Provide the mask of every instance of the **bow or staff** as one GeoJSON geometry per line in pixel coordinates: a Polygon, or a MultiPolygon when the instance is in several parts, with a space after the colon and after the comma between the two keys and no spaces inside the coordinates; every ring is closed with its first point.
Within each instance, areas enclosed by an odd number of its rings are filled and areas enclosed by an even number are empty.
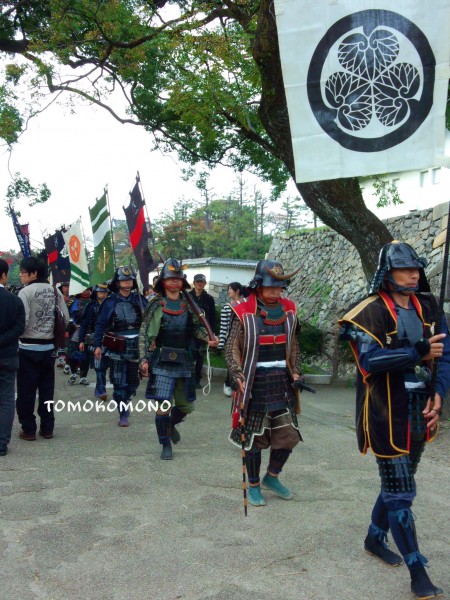
{"type": "Polygon", "coordinates": [[[245,448],[246,442],[245,427],[244,404],[244,395],[238,391],[235,391],[233,395],[233,406],[234,406],[232,414],[232,429],[237,429],[239,424],[240,429],[241,441],[242,471],[242,484],[244,503],[244,515],[247,516],[247,511],[248,503],[247,496],[246,473],[246,452],[245,448]]]}
{"type": "MultiPolygon", "coordinates": [[[[438,308],[437,322],[435,328],[434,335],[441,334],[442,322],[444,315],[444,306],[446,287],[447,283],[450,240],[450,203],[449,201],[446,237],[444,247],[442,272],[438,308]]],[[[433,402],[434,400],[436,389],[436,383],[439,358],[433,358],[433,364],[430,385],[430,398],[433,402]]],[[[427,438],[429,435],[429,431],[427,428],[427,438]]]]}
{"type": "Polygon", "coordinates": [[[244,504],[244,515],[247,516],[248,501],[247,498],[246,473],[246,454],[245,445],[246,441],[245,430],[244,402],[243,394],[240,401],[240,417],[239,424],[240,422],[241,442],[242,466],[242,484],[244,504]]]}
{"type": "Polygon", "coordinates": [[[194,313],[195,313],[206,330],[208,334],[209,339],[212,341],[216,341],[216,337],[206,317],[204,312],[196,303],[188,292],[184,292],[184,296],[189,303],[194,313]]]}

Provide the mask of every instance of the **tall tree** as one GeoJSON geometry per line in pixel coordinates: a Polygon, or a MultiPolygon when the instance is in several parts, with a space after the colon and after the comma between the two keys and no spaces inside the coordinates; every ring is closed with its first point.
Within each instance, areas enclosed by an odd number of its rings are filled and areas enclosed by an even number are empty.
{"type": "MultiPolygon", "coordinates": [[[[177,150],[181,159],[191,163],[226,164],[240,172],[248,168],[267,181],[271,181],[278,192],[284,188],[287,178],[295,176],[289,122],[281,70],[272,0],[99,0],[17,0],[2,2],[0,9],[0,51],[8,55],[20,55],[26,61],[9,65],[6,71],[5,85],[0,92],[0,134],[10,142],[26,120],[26,114],[18,111],[17,82],[29,74],[32,90],[37,93],[44,82],[52,95],[63,93],[75,94],[106,109],[119,121],[145,127],[154,137],[155,145],[165,150],[177,150]],[[118,115],[109,103],[109,93],[116,88],[122,92],[127,104],[127,114],[118,115]],[[8,121],[7,127],[1,121],[5,117],[8,121]]],[[[308,207],[326,224],[341,234],[358,249],[365,272],[369,276],[376,264],[379,246],[392,238],[383,223],[366,208],[357,179],[353,178],[300,184],[297,188],[308,207]]],[[[33,108],[31,95],[26,106],[33,108]]]]}
{"type": "Polygon", "coordinates": [[[241,207],[239,199],[228,198],[224,200],[212,200],[209,205],[209,228],[205,226],[204,207],[200,205],[195,208],[192,204],[190,210],[181,212],[177,207],[170,213],[166,213],[154,223],[157,250],[164,256],[176,256],[194,258],[205,256],[225,256],[231,258],[246,258],[256,260],[265,254],[269,249],[272,237],[267,232],[267,222],[261,223],[261,212],[260,205],[249,205],[245,204],[241,207]]]}

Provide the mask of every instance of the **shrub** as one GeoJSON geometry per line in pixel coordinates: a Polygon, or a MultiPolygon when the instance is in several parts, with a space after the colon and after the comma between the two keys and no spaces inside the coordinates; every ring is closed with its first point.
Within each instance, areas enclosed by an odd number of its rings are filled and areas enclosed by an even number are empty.
{"type": "Polygon", "coordinates": [[[308,360],[321,355],[324,339],[324,332],[317,327],[306,321],[301,321],[301,331],[299,335],[299,342],[301,355],[303,360],[308,360]]]}

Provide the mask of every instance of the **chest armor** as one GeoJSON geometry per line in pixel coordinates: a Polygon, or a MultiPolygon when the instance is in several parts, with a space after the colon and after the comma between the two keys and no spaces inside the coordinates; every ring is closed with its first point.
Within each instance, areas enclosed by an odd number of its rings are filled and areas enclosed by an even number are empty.
{"type": "Polygon", "coordinates": [[[415,310],[412,309],[408,310],[397,308],[397,348],[406,347],[411,347],[423,337],[423,324],[415,310]]]}
{"type": "Polygon", "coordinates": [[[259,338],[260,344],[259,349],[258,362],[267,362],[277,360],[286,360],[286,342],[284,324],[270,324],[264,323],[264,318],[260,315],[258,315],[258,321],[259,338]]]}
{"type": "Polygon", "coordinates": [[[193,326],[191,316],[186,308],[181,314],[169,314],[163,311],[160,329],[156,341],[157,346],[165,346],[177,348],[186,348],[188,345],[193,333],[193,326]]]}
{"type": "Polygon", "coordinates": [[[142,319],[141,314],[140,307],[130,301],[123,301],[119,300],[116,304],[113,314],[112,325],[112,331],[119,333],[139,333],[139,331],[142,319]]]}
{"type": "Polygon", "coordinates": [[[78,325],[80,324],[84,311],[86,307],[89,304],[89,300],[80,299],[78,302],[77,308],[72,314],[73,322],[78,325]]]}
{"type": "Polygon", "coordinates": [[[102,305],[97,302],[95,302],[94,307],[92,312],[92,316],[91,320],[89,324],[89,331],[90,331],[94,332],[96,323],[98,319],[98,317],[101,306],[102,305]]]}

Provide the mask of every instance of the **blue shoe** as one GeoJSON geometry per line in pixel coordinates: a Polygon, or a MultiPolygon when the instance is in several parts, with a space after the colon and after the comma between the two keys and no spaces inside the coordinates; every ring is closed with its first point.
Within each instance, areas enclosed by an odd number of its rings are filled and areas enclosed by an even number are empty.
{"type": "Polygon", "coordinates": [[[128,427],[129,425],[128,417],[121,415],[118,424],[119,427],[128,427]]]}
{"type": "Polygon", "coordinates": [[[262,481],[263,486],[269,489],[283,499],[288,500],[293,496],[292,492],[286,487],[282,485],[278,478],[272,476],[267,473],[264,477],[262,481]]]}
{"type": "Polygon", "coordinates": [[[253,487],[249,486],[248,489],[248,500],[251,505],[256,506],[264,506],[266,503],[264,498],[261,493],[261,489],[259,485],[253,487]]]}

